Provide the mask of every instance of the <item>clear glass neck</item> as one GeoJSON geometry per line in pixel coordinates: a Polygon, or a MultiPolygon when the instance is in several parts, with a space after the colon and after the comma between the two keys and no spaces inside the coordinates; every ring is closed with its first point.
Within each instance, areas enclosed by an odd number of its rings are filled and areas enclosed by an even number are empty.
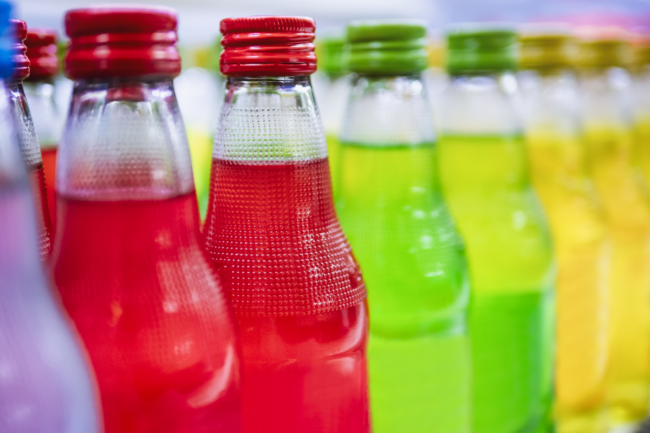
{"type": "Polygon", "coordinates": [[[441,108],[438,116],[440,133],[454,135],[505,135],[520,134],[523,128],[523,120],[521,116],[521,102],[518,91],[518,84],[515,76],[509,72],[504,72],[499,74],[487,75],[470,75],[452,76],[448,85],[441,97],[441,108]]]}
{"type": "Polygon", "coordinates": [[[626,69],[618,67],[596,68],[579,70],[579,81],[584,124],[588,129],[613,128],[625,128],[630,126],[633,118],[632,106],[631,77],[626,69]]]}
{"type": "Polygon", "coordinates": [[[40,145],[42,149],[52,148],[56,147],[60,139],[62,131],[63,123],[64,110],[59,106],[55,97],[55,86],[53,81],[36,81],[34,82],[24,82],[23,86],[29,105],[37,137],[40,145]]]}
{"type": "Polygon", "coordinates": [[[385,77],[357,76],[353,80],[341,133],[341,140],[350,143],[377,146],[415,145],[434,142],[435,138],[433,122],[424,84],[420,75],[412,76],[385,77]]]}
{"type": "Polygon", "coordinates": [[[133,200],[164,199],[190,193],[194,188],[190,158],[183,122],[180,114],[171,80],[138,80],[114,78],[103,80],[77,80],[74,84],[74,89],[68,117],[59,151],[56,187],[59,194],[67,197],[95,200],[133,200]]]}
{"type": "Polygon", "coordinates": [[[305,76],[295,77],[228,77],[225,99],[215,140],[214,157],[220,160],[259,164],[277,164],[327,158],[327,149],[321,121],[309,78],[305,76]]]}
{"type": "Polygon", "coordinates": [[[9,99],[10,109],[13,113],[16,133],[22,150],[24,161],[28,168],[34,168],[42,165],[42,160],[40,148],[37,136],[35,131],[22,81],[10,81],[6,83],[9,99]]]}

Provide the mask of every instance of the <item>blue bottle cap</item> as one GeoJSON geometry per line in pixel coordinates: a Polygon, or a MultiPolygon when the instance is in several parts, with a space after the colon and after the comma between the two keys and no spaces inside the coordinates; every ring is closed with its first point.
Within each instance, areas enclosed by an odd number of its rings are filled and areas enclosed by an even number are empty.
{"type": "Polygon", "coordinates": [[[11,16],[13,6],[12,3],[6,1],[0,0],[0,79],[11,77],[13,70],[12,52],[11,50],[14,37],[12,33],[9,20],[11,16]]]}

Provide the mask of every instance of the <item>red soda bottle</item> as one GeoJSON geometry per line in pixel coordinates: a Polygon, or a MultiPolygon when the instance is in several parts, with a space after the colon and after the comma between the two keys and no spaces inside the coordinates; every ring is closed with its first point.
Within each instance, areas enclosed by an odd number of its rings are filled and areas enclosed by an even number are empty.
{"type": "Polygon", "coordinates": [[[14,117],[16,132],[21,148],[24,161],[26,165],[36,201],[37,218],[39,230],[39,238],[40,252],[43,259],[49,255],[51,248],[52,228],[47,199],[47,189],[44,176],[43,162],[39,144],[23,87],[23,82],[30,74],[30,62],[26,55],[27,48],[23,42],[27,36],[27,26],[25,22],[20,20],[10,20],[11,26],[15,38],[13,49],[14,70],[12,76],[5,83],[6,90],[9,100],[10,109],[14,117]]]}
{"type": "Polygon", "coordinates": [[[64,114],[55,97],[55,88],[54,81],[59,72],[60,68],[57,52],[57,35],[55,30],[51,29],[39,28],[41,29],[28,29],[27,37],[25,43],[30,64],[30,75],[24,80],[23,85],[41,150],[45,183],[47,187],[47,202],[52,222],[52,228],[56,230],[55,172],[56,168],[57,147],[60,137],[64,114]]]}
{"type": "Polygon", "coordinates": [[[187,140],[171,80],[180,73],[180,60],[176,44],[177,15],[172,9],[108,6],[71,10],[66,15],[66,32],[71,41],[65,62],[67,75],[75,81],[69,116],[60,145],[57,173],[58,225],[52,259],[54,275],[65,306],[86,345],[98,378],[106,433],[239,433],[241,424],[239,377],[239,347],[236,340],[234,318],[220,283],[201,244],[198,211],[187,140]]]}
{"type": "Polygon", "coordinates": [[[326,143],[309,76],[316,68],[313,40],[316,25],[312,19],[296,17],[253,17],[226,19],[221,22],[222,41],[221,72],[228,77],[225,102],[215,140],[209,207],[203,235],[213,264],[220,274],[234,307],[242,343],[242,402],[245,433],[363,433],[369,431],[366,362],[368,323],[365,288],[360,271],[336,216],[332,195],[326,143]]]}

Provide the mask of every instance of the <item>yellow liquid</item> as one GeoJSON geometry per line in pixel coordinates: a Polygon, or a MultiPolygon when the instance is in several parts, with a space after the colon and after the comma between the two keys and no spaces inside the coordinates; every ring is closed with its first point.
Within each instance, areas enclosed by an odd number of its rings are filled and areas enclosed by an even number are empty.
{"type": "Polygon", "coordinates": [[[650,394],[650,205],[639,176],[635,172],[631,159],[633,151],[633,135],[629,130],[613,125],[587,125],[585,133],[589,166],[596,188],[604,206],[612,237],[613,255],[611,267],[609,309],[611,325],[609,334],[610,360],[610,382],[608,394],[611,407],[611,420],[613,424],[626,424],[640,421],[646,415],[650,394]]]}
{"type": "Polygon", "coordinates": [[[188,127],[187,134],[196,191],[201,218],[201,221],[205,219],[208,204],[210,181],[210,176],[212,160],[213,138],[212,134],[206,133],[205,131],[189,128],[188,127]]]}
{"type": "Polygon", "coordinates": [[[610,244],[604,214],[596,201],[595,192],[586,174],[584,150],[579,138],[544,128],[528,130],[527,141],[534,185],[545,209],[551,227],[558,266],[558,275],[556,285],[557,335],[555,381],[557,430],[561,433],[596,433],[606,431],[606,392],[608,357],[607,335],[608,331],[608,273],[610,258],[610,244]]]}

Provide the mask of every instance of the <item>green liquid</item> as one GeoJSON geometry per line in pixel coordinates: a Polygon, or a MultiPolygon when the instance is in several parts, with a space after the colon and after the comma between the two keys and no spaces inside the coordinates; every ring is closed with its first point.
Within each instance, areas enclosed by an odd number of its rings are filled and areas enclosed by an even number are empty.
{"type": "Polygon", "coordinates": [[[434,163],[435,145],[378,147],[344,143],[341,149],[339,183],[341,188],[337,205],[339,217],[361,267],[368,290],[370,311],[369,374],[374,433],[421,433],[436,431],[451,433],[471,432],[471,366],[466,321],[469,298],[469,280],[463,243],[457,233],[441,195],[434,163]]]}
{"type": "Polygon", "coordinates": [[[338,197],[338,182],[340,159],[340,148],[341,146],[338,140],[338,137],[336,133],[326,133],[326,140],[328,151],[328,157],[332,181],[332,185],[333,193],[334,197],[338,197]]]}
{"type": "Polygon", "coordinates": [[[470,315],[473,375],[473,431],[477,433],[509,433],[532,432],[538,429],[550,410],[551,399],[554,334],[553,290],[554,270],[551,239],[543,213],[530,183],[525,145],[521,136],[444,136],[440,144],[440,173],[445,197],[467,246],[474,297],[470,315]]]}

